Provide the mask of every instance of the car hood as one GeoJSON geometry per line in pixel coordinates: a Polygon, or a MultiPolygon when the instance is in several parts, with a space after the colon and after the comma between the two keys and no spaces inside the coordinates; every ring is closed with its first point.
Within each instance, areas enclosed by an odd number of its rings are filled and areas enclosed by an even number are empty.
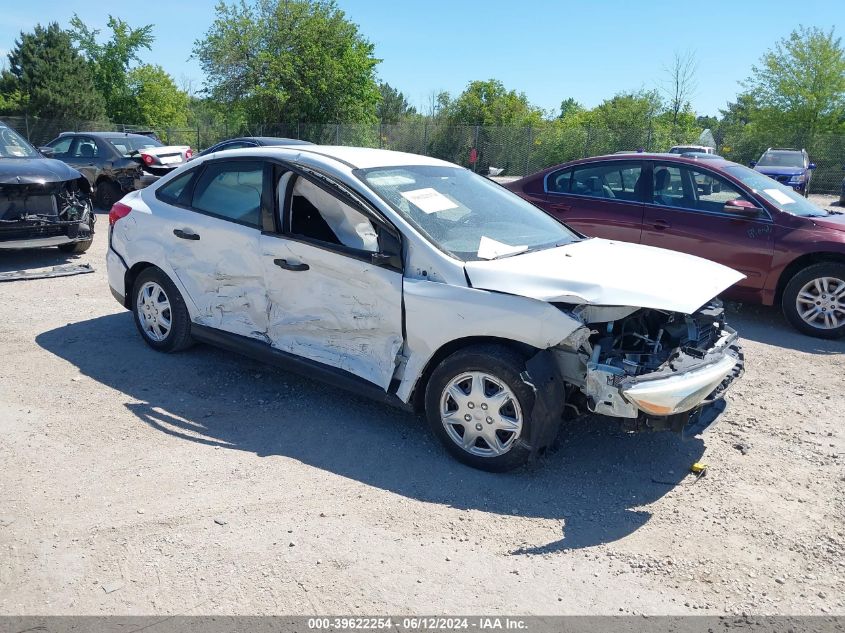
{"type": "Polygon", "coordinates": [[[687,313],[692,313],[718,294],[745,277],[737,271],[701,258],[672,251],[642,245],[591,238],[558,247],[489,261],[472,261],[465,264],[467,275],[473,287],[549,301],[570,303],[640,307],[687,313]]]}
{"type": "Polygon", "coordinates": [[[32,158],[28,159],[18,158],[0,158],[0,184],[41,184],[74,180],[81,177],[81,173],[59,160],[43,158],[32,158]]]}
{"type": "Polygon", "coordinates": [[[817,225],[826,229],[831,229],[841,231],[845,231],[845,214],[837,214],[839,213],[827,216],[819,217],[813,217],[809,218],[817,225]]]}
{"type": "Polygon", "coordinates": [[[755,169],[755,170],[766,175],[790,175],[790,176],[803,174],[806,170],[804,168],[796,167],[759,166],[758,165],[755,169]]]}

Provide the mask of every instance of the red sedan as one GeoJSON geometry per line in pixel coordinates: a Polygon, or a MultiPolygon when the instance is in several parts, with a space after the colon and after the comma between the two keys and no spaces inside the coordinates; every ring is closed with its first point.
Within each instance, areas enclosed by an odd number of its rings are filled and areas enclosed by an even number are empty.
{"type": "Polygon", "coordinates": [[[585,235],[651,245],[692,254],[724,264],[747,275],[725,293],[733,299],[770,305],[780,303],[787,319],[801,332],[823,338],[845,337],[845,215],[819,208],[788,187],[756,171],[716,156],[701,154],[676,155],[632,153],[594,157],[555,166],[505,186],[585,235]]]}

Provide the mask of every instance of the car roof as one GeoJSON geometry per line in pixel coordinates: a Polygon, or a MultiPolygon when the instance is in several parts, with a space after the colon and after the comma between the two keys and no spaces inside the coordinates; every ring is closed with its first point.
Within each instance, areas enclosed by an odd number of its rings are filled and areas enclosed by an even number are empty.
{"type": "Polygon", "coordinates": [[[228,155],[235,156],[265,156],[270,157],[277,156],[283,159],[291,157],[289,152],[294,151],[309,154],[315,157],[327,158],[339,162],[352,169],[362,169],[378,167],[407,166],[415,165],[426,166],[455,166],[454,164],[435,158],[409,153],[381,149],[357,147],[320,145],[308,144],[294,147],[272,146],[227,150],[214,154],[209,154],[208,157],[228,155]]]}
{"type": "Polygon", "coordinates": [[[145,135],[133,133],[121,132],[113,132],[101,131],[91,132],[86,131],[82,132],[64,132],[60,133],[60,136],[72,136],[79,135],[100,138],[122,138],[120,137],[145,139],[149,141],[150,137],[145,135]]]}
{"type": "Polygon", "coordinates": [[[313,143],[305,140],[280,137],[257,136],[255,137],[243,137],[245,141],[246,139],[255,141],[261,145],[271,146],[278,145],[313,145],[313,143]]]}
{"type": "Polygon", "coordinates": [[[555,170],[572,166],[600,161],[637,160],[647,159],[688,164],[700,164],[705,163],[710,167],[722,168],[735,163],[719,155],[690,152],[682,154],[650,152],[620,152],[620,153],[600,155],[571,161],[550,167],[538,173],[544,174],[555,170]]]}

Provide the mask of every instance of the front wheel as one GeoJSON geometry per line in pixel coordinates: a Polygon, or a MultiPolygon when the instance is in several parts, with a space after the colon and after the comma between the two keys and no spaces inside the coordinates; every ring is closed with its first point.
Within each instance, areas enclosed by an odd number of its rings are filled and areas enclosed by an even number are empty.
{"type": "Polygon", "coordinates": [[[132,311],[136,325],[146,343],[156,350],[166,352],[175,352],[189,347],[192,343],[190,332],[190,319],[183,299],[177,288],[164,272],[157,268],[151,267],[143,270],[136,279],[133,285],[132,311]]]}
{"type": "Polygon", "coordinates": [[[96,201],[99,208],[103,210],[109,211],[115,203],[121,199],[123,194],[121,188],[117,183],[103,179],[96,187],[96,201]]]}
{"type": "Polygon", "coordinates": [[[845,264],[834,262],[822,262],[808,267],[795,274],[785,287],[782,300],[782,306],[785,316],[795,328],[804,333],[818,338],[833,339],[845,336],[845,264]]]}
{"type": "Polygon", "coordinates": [[[428,383],[425,396],[426,416],[432,431],[452,455],[465,464],[488,471],[501,472],[521,466],[529,460],[530,451],[526,441],[530,433],[534,393],[520,378],[520,374],[525,368],[524,358],[509,348],[497,345],[481,345],[458,351],[448,357],[435,368],[428,383]]]}

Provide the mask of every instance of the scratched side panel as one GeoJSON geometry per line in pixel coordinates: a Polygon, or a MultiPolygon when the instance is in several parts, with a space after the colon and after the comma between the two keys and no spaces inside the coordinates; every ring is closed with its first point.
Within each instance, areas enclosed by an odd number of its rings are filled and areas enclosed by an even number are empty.
{"type": "Polygon", "coordinates": [[[347,371],[387,389],[396,367],[396,358],[403,343],[401,318],[401,274],[328,250],[276,236],[262,236],[261,240],[268,301],[267,306],[268,336],[273,347],[347,371]],[[273,262],[277,259],[284,259],[292,263],[304,263],[310,267],[307,271],[297,272],[283,269],[273,262]]]}
{"type": "Polygon", "coordinates": [[[546,302],[530,298],[423,280],[405,278],[404,283],[404,298],[406,310],[407,345],[404,353],[407,358],[397,396],[407,403],[417,381],[434,353],[449,342],[467,337],[488,336],[525,343],[539,349],[546,349],[558,343],[583,324],[546,302]]]}
{"type": "Polygon", "coordinates": [[[194,322],[244,336],[266,340],[266,297],[260,253],[259,230],[186,210],[167,206],[156,213],[161,229],[161,239],[166,242],[165,257],[167,263],[196,307],[191,317],[194,322]],[[197,241],[176,238],[172,229],[186,229],[201,236],[197,241]]]}

